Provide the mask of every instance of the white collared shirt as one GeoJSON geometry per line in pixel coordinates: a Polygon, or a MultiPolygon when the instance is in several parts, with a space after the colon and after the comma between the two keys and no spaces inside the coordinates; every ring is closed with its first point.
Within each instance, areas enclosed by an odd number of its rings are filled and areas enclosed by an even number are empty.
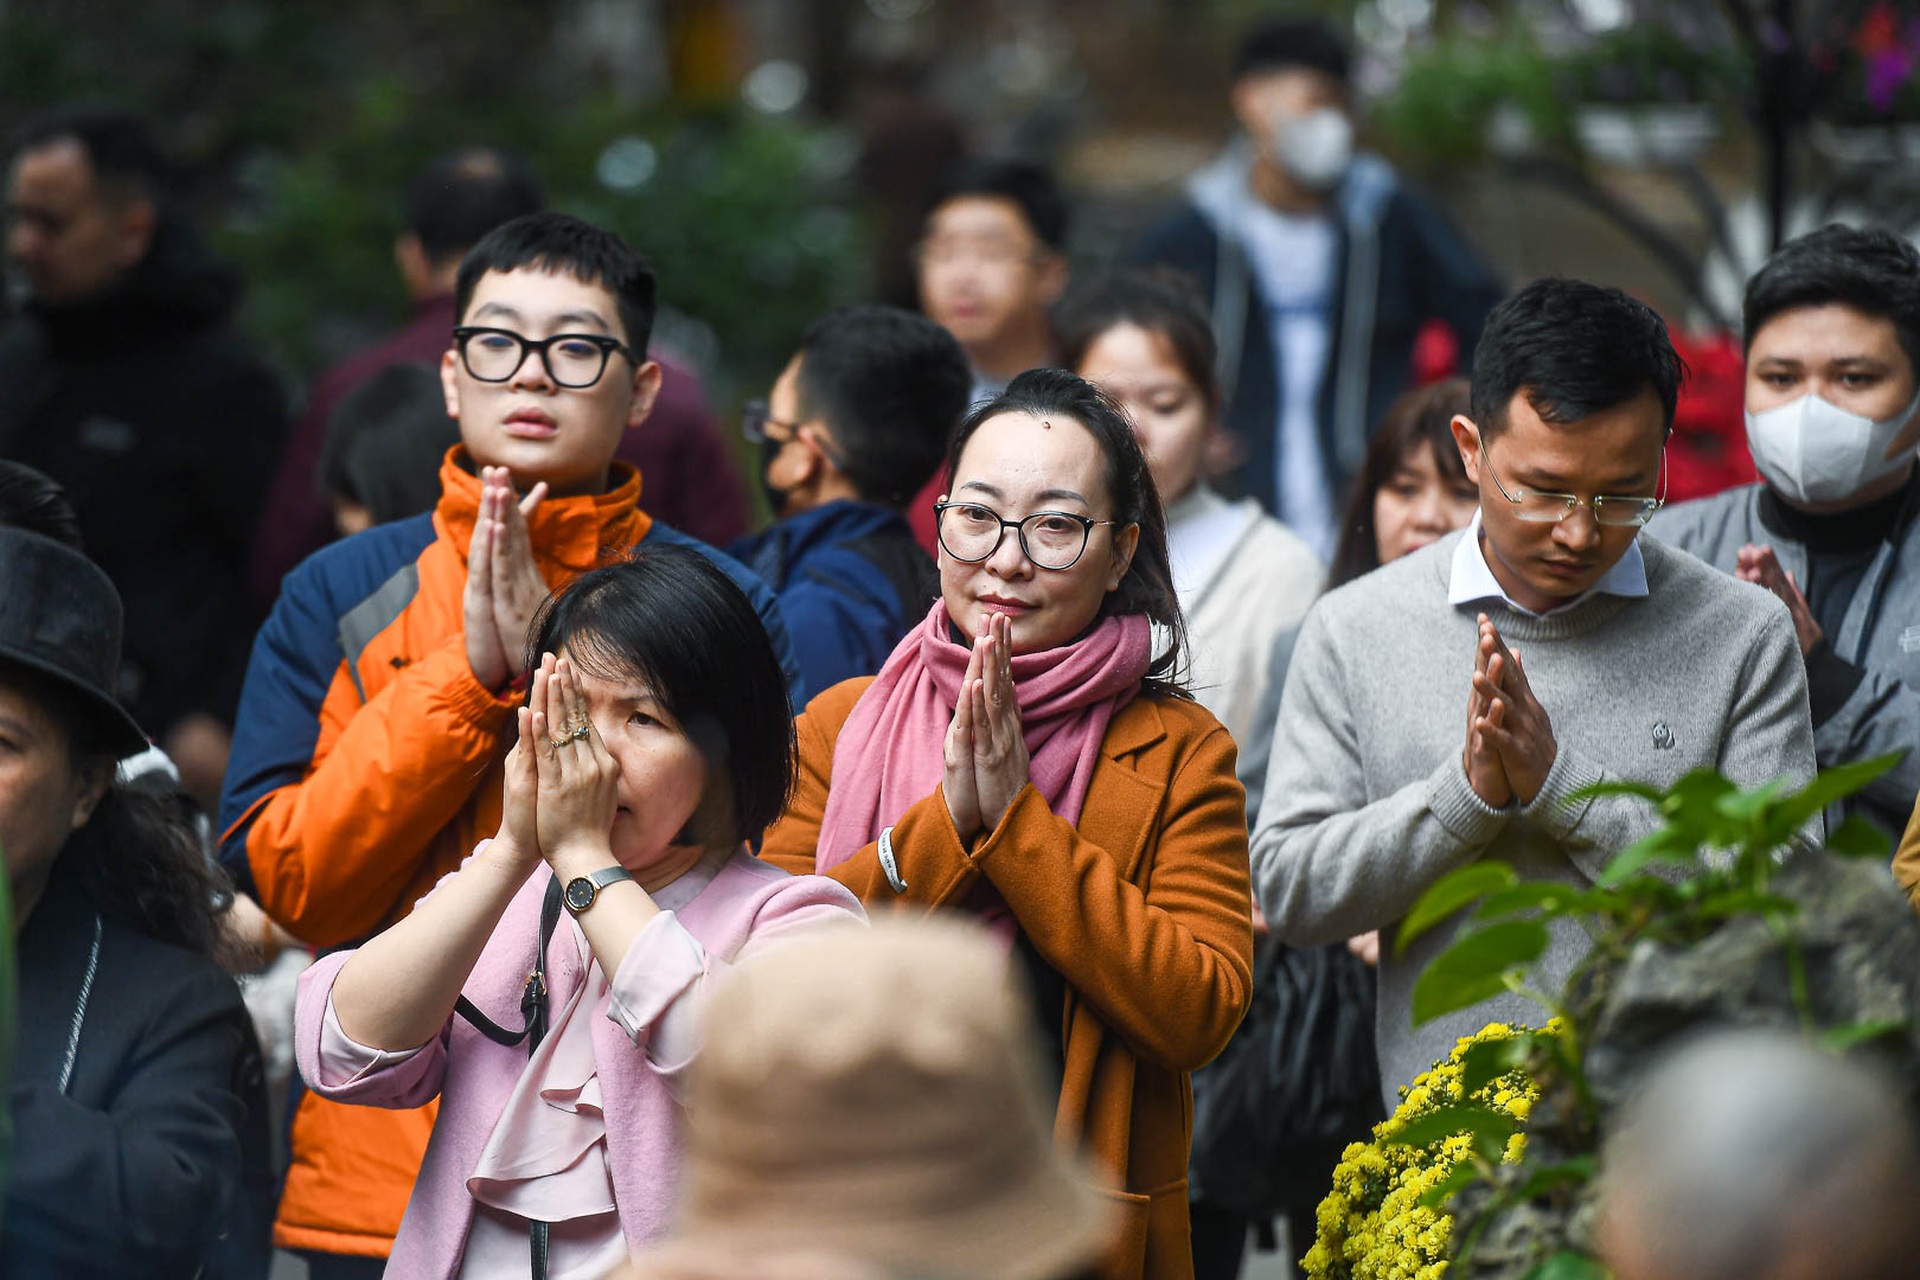
{"type": "Polygon", "coordinates": [[[1490,600],[1498,600],[1514,611],[1529,617],[1552,616],[1573,608],[1596,594],[1608,594],[1629,598],[1645,598],[1649,593],[1644,558],[1636,536],[1622,556],[1606,570],[1594,585],[1578,597],[1542,614],[1529,609],[1514,600],[1496,578],[1487,561],[1481,538],[1481,514],[1477,509],[1454,550],[1447,598],[1450,605],[1456,606],[1490,600]]]}

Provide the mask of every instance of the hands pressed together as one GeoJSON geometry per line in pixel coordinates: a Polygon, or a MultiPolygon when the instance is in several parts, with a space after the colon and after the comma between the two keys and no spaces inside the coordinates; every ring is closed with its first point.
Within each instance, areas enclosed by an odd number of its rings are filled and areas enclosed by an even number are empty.
{"type": "Polygon", "coordinates": [[[477,680],[488,689],[499,691],[525,671],[524,649],[531,620],[550,590],[534,559],[527,518],[548,492],[545,482],[536,483],[523,499],[516,496],[507,467],[482,467],[482,494],[468,553],[466,584],[463,597],[463,625],[468,661],[477,680]]]}
{"type": "Polygon", "coordinates": [[[494,846],[530,869],[544,859],[563,880],[613,864],[609,837],[618,806],[619,767],[593,727],[584,697],[568,661],[548,653],[534,674],[529,705],[517,710],[518,740],[506,758],[502,824],[494,846]]]}
{"type": "Polygon", "coordinates": [[[1823,630],[1812,614],[1810,606],[1791,572],[1784,569],[1772,548],[1748,544],[1737,552],[1736,576],[1744,581],[1761,586],[1774,594],[1788,606],[1803,657],[1813,649],[1824,636],[1823,630]]]}
{"type": "Polygon", "coordinates": [[[971,652],[944,747],[943,793],[956,830],[963,842],[971,842],[981,831],[993,831],[1030,777],[1030,765],[1011,668],[1010,621],[1004,614],[990,614],[982,623],[971,652]]]}
{"type": "Polygon", "coordinates": [[[1504,808],[1515,800],[1527,805],[1537,797],[1556,758],[1558,750],[1549,715],[1530,689],[1518,651],[1509,649],[1486,613],[1478,616],[1478,634],[1469,703],[1463,762],[1470,786],[1491,807],[1504,808]]]}

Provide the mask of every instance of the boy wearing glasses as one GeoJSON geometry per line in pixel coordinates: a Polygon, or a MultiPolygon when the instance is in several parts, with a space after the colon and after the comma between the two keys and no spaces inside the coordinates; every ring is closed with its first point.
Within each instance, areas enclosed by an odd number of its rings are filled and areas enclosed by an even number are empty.
{"type": "Polygon", "coordinates": [[[948,436],[966,408],[971,372],[958,340],[933,321],[891,306],[867,305],[832,310],[813,322],[765,401],[748,402],[742,430],[761,452],[761,480],[777,520],[770,528],[729,548],[774,589],[790,631],[807,699],[846,679],[875,674],[904,635],[923,619],[939,589],[934,562],[916,542],[904,512],[941,464],[948,436]]]}
{"type": "MultiPolygon", "coordinates": [[[[1275,933],[1291,945],[1319,944],[1393,926],[1438,877],[1482,857],[1507,862],[1523,875],[1587,887],[1616,853],[1657,826],[1657,812],[1638,798],[1579,796],[1595,782],[1631,780],[1665,788],[1696,768],[1715,768],[1743,787],[1807,781],[1815,767],[1805,676],[1787,609],[1773,596],[1637,534],[1660,505],[1662,459],[1682,369],[1658,315],[1616,290],[1551,278],[1533,283],[1496,308],[1474,354],[1471,409],[1452,424],[1468,475],[1480,489],[1480,514],[1468,528],[1328,594],[1307,617],[1294,652],[1251,852],[1258,896],[1275,933]]],[[[1502,996],[1415,1029],[1409,1024],[1413,980],[1454,935],[1442,926],[1402,951],[1382,945],[1377,1036],[1387,1097],[1488,1021],[1538,1022],[1540,1010],[1516,996],[1502,996]]],[[[1557,930],[1533,985],[1555,991],[1584,952],[1576,931],[1557,930]]]]}
{"type": "MultiPolygon", "coordinates": [[[[222,804],[222,860],[276,922],[307,944],[335,948],[374,933],[405,913],[500,823],[501,769],[525,679],[528,622],[550,590],[646,541],[694,542],[651,518],[639,507],[640,476],[613,457],[623,433],[643,425],[660,384],[660,369],[645,354],[655,307],[655,276],[645,260],[620,238],[566,215],[539,212],[507,223],[484,237],[462,262],[456,289],[458,323],[441,364],[441,386],[462,438],[441,466],[442,495],[433,513],[380,526],[322,550],[293,572],[253,647],[222,804]]],[[[395,1113],[340,1105],[301,1097],[275,1241],[308,1257],[314,1279],[380,1274],[430,1131],[435,1109],[395,1113]]],[[[787,635],[770,592],[741,565],[704,547],[753,598],[792,675],[787,635]]]]}

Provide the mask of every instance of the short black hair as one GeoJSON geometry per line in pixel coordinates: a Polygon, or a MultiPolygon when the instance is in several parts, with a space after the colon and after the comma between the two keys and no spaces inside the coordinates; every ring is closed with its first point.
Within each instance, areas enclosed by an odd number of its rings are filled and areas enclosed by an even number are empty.
{"type": "Polygon", "coordinates": [[[930,207],[933,211],[958,198],[1004,199],[1016,204],[1036,237],[1050,249],[1061,254],[1066,251],[1070,217],[1068,204],[1057,182],[1045,167],[1018,159],[976,159],[963,160],[946,174],[930,207]]]}
{"type": "Polygon", "coordinates": [[[1292,68],[1302,68],[1323,72],[1344,84],[1350,83],[1351,56],[1347,45],[1331,25],[1320,19],[1276,18],[1262,21],[1248,29],[1235,52],[1229,79],[1235,83],[1248,76],[1292,68]]]}
{"type": "Polygon", "coordinates": [[[447,449],[461,440],[457,423],[448,413],[438,372],[425,364],[403,363],[381,369],[340,400],[329,417],[317,474],[324,493],[341,495],[365,507],[374,523],[381,524],[431,510],[441,494],[439,467],[447,449]]]}
{"type": "Polygon", "coordinates": [[[540,655],[566,649],[573,666],[607,679],[641,679],[703,754],[715,779],[726,779],[731,795],[734,839],[752,843],[783,813],[795,781],[795,740],[786,679],[760,618],[743,590],[705,554],[688,546],[647,544],[622,561],[590,571],[544,602],[531,623],[527,669],[536,669],[540,655]]]}
{"type": "Polygon", "coordinates": [[[567,274],[578,280],[606,288],[616,300],[624,336],[637,359],[645,359],[657,304],[657,280],[648,260],[619,235],[572,216],[550,211],[520,216],[488,232],[464,256],[456,278],[456,314],[463,322],[479,280],[488,273],[530,269],[567,274]]]}
{"type": "Polygon", "coordinates": [[[76,551],[84,552],[84,542],[77,513],[64,487],[36,469],[16,461],[0,459],[0,526],[23,529],[52,539],[76,551]]]}
{"type": "Polygon", "coordinates": [[[60,106],[31,117],[18,128],[12,140],[12,156],[63,142],[73,141],[85,152],[96,182],[104,193],[116,198],[139,197],[161,209],[170,205],[180,177],[146,119],[122,107],[104,102],[85,101],[60,106]]]}
{"type": "Polygon", "coordinates": [[[428,258],[438,265],[463,254],[492,229],[523,215],[540,211],[546,206],[546,193],[531,164],[517,153],[493,146],[466,146],[437,156],[410,179],[403,195],[403,224],[419,241],[428,258]]]}
{"type": "Polygon", "coordinates": [[[1666,324],[1652,308],[1617,289],[1571,279],[1549,277],[1535,280],[1499,304],[1490,315],[1474,353],[1471,383],[1472,418],[1485,438],[1503,432],[1512,397],[1524,391],[1533,410],[1548,424],[1569,424],[1624,403],[1651,389],[1661,405],[1664,432],[1672,429],[1684,365],[1670,341],[1666,324]]]}
{"type": "Polygon", "coordinates": [[[1171,349],[1182,372],[1213,410],[1222,402],[1216,366],[1216,342],[1208,306],[1190,275],[1173,267],[1162,266],[1119,268],[1106,273],[1072,292],[1055,312],[1054,322],[1065,367],[1079,370],[1093,344],[1110,330],[1127,323],[1161,337],[1171,349]]]}
{"type": "Polygon", "coordinates": [[[1854,228],[1837,222],[1798,237],[1779,248],[1747,283],[1743,306],[1744,349],[1750,349],[1755,334],[1780,312],[1839,303],[1891,322],[1914,373],[1920,377],[1920,254],[1908,241],[1880,228],[1854,228]]]}
{"type": "Polygon", "coordinates": [[[1100,616],[1143,614],[1162,628],[1163,639],[1154,646],[1160,651],[1147,670],[1149,687],[1160,693],[1188,697],[1183,685],[1187,655],[1187,627],[1173,580],[1165,510],[1133,425],[1117,402],[1093,384],[1065,369],[1035,368],[1018,374],[997,397],[974,408],[955,432],[948,451],[948,474],[957,475],[965,450],[981,426],[1001,414],[1022,413],[1039,419],[1066,418],[1079,423],[1093,435],[1102,453],[1104,478],[1113,507],[1109,516],[1117,529],[1135,523],[1141,529],[1137,549],[1120,584],[1103,598],[1100,616]]]}
{"type": "Polygon", "coordinates": [[[865,499],[897,508],[904,507],[940,466],[948,438],[967,408],[972,382],[970,365],[958,341],[944,328],[923,316],[888,305],[857,305],[829,311],[811,323],[800,342],[797,384],[802,420],[823,420],[838,450],[837,466],[865,499]]]}

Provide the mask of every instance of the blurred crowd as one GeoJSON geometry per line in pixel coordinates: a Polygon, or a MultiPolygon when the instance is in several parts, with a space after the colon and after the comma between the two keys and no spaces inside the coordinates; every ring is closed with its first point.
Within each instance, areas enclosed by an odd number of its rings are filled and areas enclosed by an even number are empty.
{"type": "MultiPolygon", "coordinates": [[[[234,324],[241,285],[181,213],[151,121],[105,106],[52,109],[13,138],[6,173],[7,249],[22,301],[0,337],[0,839],[15,930],[4,1275],[258,1277],[295,1254],[311,1277],[1231,1278],[1283,1228],[1302,1252],[1339,1153],[1462,1034],[1530,1014],[1508,994],[1414,1029],[1411,992],[1445,927],[1402,951],[1382,941],[1434,880],[1482,857],[1582,887],[1659,817],[1597,782],[1667,785],[1707,767],[1748,788],[1894,752],[1903,761],[1836,810],[1902,837],[1890,878],[1920,887],[1920,626],[1905,621],[1920,592],[1920,252],[1883,230],[1833,225],[1783,245],[1746,285],[1743,363],[1684,386],[1689,347],[1651,308],[1601,281],[1502,282],[1440,208],[1356,142],[1348,49],[1319,22],[1277,20],[1247,32],[1225,89],[1239,131],[1121,262],[1070,267],[1071,202],[1044,166],[979,155],[946,166],[911,249],[913,309],[871,301],[820,314],[730,435],[694,368],[653,342],[660,277],[700,270],[550,207],[530,158],[480,143],[435,158],[406,185],[391,256],[414,310],[404,327],[314,379],[298,404],[234,324]],[[1302,1053],[1262,1054],[1307,1033],[1259,997],[1274,980],[1303,984],[1328,1011],[1302,1053]],[[1315,1109],[1263,1116],[1260,1071],[1315,1072],[1315,1109]]],[[[1797,1043],[1708,1041],[1656,1071],[1620,1131],[1604,1243],[1620,1276],[1903,1276],[1916,1243],[1894,1199],[1915,1165],[1913,1119],[1886,1083],[1797,1043]]],[[[1585,954],[1571,930],[1543,958],[1550,979],[1585,954]]]]}

